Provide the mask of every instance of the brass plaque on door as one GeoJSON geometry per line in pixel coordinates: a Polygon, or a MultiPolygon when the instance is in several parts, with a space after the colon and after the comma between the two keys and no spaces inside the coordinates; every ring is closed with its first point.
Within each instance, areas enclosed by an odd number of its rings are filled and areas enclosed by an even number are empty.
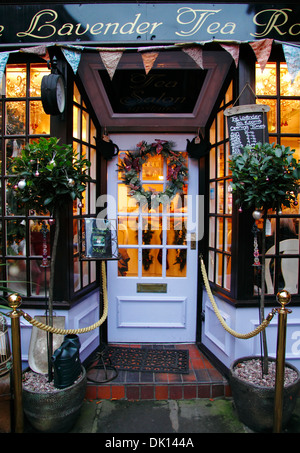
{"type": "Polygon", "coordinates": [[[152,283],[154,284],[147,283],[149,284],[137,284],[137,292],[140,293],[167,293],[167,284],[158,284],[152,283]]]}

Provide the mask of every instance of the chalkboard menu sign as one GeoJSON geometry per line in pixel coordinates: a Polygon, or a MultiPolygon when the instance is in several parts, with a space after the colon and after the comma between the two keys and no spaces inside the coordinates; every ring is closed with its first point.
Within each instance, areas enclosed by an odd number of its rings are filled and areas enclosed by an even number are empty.
{"type": "Polygon", "coordinates": [[[230,150],[231,154],[237,154],[241,153],[242,148],[246,146],[253,146],[259,142],[263,143],[268,142],[269,138],[268,133],[267,118],[266,114],[270,109],[269,105],[252,104],[250,105],[245,105],[229,108],[225,110],[224,114],[227,118],[227,122],[229,134],[230,150]]]}

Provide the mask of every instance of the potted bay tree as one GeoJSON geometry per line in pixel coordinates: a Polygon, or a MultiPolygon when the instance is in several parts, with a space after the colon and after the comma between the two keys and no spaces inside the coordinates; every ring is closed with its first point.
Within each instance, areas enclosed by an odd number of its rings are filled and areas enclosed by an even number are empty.
{"type": "MultiPolygon", "coordinates": [[[[240,212],[245,209],[253,209],[253,219],[262,219],[263,223],[261,238],[261,272],[260,295],[260,321],[264,321],[265,295],[265,265],[266,243],[266,228],[267,214],[269,210],[275,211],[280,214],[283,207],[289,208],[293,205],[297,205],[297,196],[299,192],[300,164],[294,157],[295,150],[285,146],[266,143],[258,143],[254,146],[247,146],[243,148],[242,152],[231,156],[229,163],[232,174],[231,188],[240,212]]],[[[236,407],[240,418],[249,426],[258,431],[270,430],[273,425],[273,414],[275,389],[271,375],[274,371],[274,359],[269,357],[265,329],[262,335],[262,343],[263,349],[262,358],[247,357],[236,360],[230,367],[230,378],[232,391],[236,407]],[[245,377],[241,380],[236,373],[244,368],[251,363],[251,372],[257,369],[263,379],[258,379],[259,383],[251,380],[250,372],[245,371],[245,377]]],[[[284,387],[284,403],[283,426],[286,424],[295,406],[297,394],[299,390],[300,380],[300,375],[298,370],[290,364],[286,364],[286,375],[291,375],[290,382],[284,387]]]]}
{"type": "MultiPolygon", "coordinates": [[[[91,163],[86,159],[81,159],[73,149],[72,145],[60,145],[57,137],[43,138],[26,145],[19,155],[12,159],[10,171],[11,175],[10,182],[14,197],[18,205],[42,215],[50,215],[55,229],[51,252],[49,292],[48,302],[49,326],[53,326],[53,305],[55,274],[57,266],[57,247],[62,213],[71,202],[79,199],[81,203],[86,185],[90,178],[88,172],[91,163]]],[[[63,389],[56,389],[51,393],[51,382],[53,378],[51,361],[53,352],[52,333],[47,346],[48,350],[48,386],[42,385],[47,388],[40,389],[39,382],[28,391],[23,384],[23,404],[25,413],[34,427],[40,431],[49,432],[63,431],[67,429],[78,414],[85,395],[86,381],[86,374],[83,366],[81,375],[75,384],[63,389]],[[70,409],[70,405],[74,405],[74,410],[70,409]]]]}

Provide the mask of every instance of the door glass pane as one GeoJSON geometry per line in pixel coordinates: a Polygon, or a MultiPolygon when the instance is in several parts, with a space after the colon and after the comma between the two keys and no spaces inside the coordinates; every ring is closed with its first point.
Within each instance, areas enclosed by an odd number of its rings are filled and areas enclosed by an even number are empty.
{"type": "Polygon", "coordinates": [[[129,191],[128,187],[124,184],[119,184],[118,187],[118,211],[121,212],[134,212],[138,211],[139,207],[137,202],[134,198],[129,195],[129,191]]]}
{"type": "Polygon", "coordinates": [[[186,272],[187,250],[185,249],[168,249],[167,251],[166,272],[166,276],[169,277],[186,277],[186,272]]]}
{"type": "Polygon", "coordinates": [[[118,261],[118,275],[124,277],[128,276],[129,277],[137,277],[138,275],[138,249],[124,248],[119,248],[120,259],[118,261]]]}
{"type": "Polygon", "coordinates": [[[138,245],[138,217],[134,216],[119,216],[118,219],[118,244],[121,245],[138,245]]]}
{"type": "Polygon", "coordinates": [[[145,245],[161,245],[162,243],[162,218],[161,216],[157,217],[152,216],[150,217],[143,217],[142,221],[143,223],[142,239],[142,243],[145,245]]]}
{"type": "Polygon", "coordinates": [[[186,229],[187,219],[182,217],[177,217],[179,218],[171,218],[169,219],[169,223],[167,231],[167,245],[186,245],[186,233],[187,233],[186,229]]]}
{"type": "Polygon", "coordinates": [[[162,249],[143,249],[142,252],[142,277],[162,277],[162,249]]]}
{"type": "Polygon", "coordinates": [[[161,155],[157,156],[149,156],[147,161],[142,167],[142,179],[145,180],[162,181],[164,178],[164,172],[163,167],[164,169],[164,163],[163,159],[161,155]]]}

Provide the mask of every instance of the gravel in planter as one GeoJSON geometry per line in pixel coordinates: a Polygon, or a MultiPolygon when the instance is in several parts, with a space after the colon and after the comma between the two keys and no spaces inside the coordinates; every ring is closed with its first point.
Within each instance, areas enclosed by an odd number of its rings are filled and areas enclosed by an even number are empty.
{"type": "MultiPolygon", "coordinates": [[[[268,367],[268,374],[262,376],[262,367],[260,359],[252,359],[237,364],[233,370],[234,375],[243,380],[252,383],[256,385],[267,387],[275,387],[276,367],[276,362],[270,361],[268,367]]],[[[292,384],[296,380],[298,375],[294,370],[288,367],[285,367],[284,385],[286,386],[292,384]]]]}

